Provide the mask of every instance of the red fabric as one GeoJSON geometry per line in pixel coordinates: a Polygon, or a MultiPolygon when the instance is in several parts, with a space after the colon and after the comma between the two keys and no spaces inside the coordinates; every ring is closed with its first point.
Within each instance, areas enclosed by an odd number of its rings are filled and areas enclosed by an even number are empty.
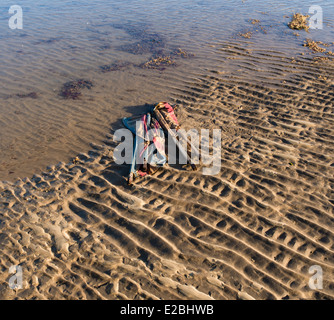
{"type": "Polygon", "coordinates": [[[147,172],[144,172],[140,170],[138,170],[137,173],[142,177],[146,176],[147,174],[147,172]]]}
{"type": "Polygon", "coordinates": [[[176,124],[177,125],[179,125],[178,121],[175,115],[174,110],[166,101],[164,104],[164,105],[172,119],[176,124]]]}

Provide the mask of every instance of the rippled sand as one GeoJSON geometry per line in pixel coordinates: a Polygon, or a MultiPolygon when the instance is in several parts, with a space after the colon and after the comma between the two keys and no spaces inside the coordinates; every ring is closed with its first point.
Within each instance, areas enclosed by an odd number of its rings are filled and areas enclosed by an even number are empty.
{"type": "MultiPolygon", "coordinates": [[[[61,163],[34,177],[0,183],[0,235],[1,251],[0,298],[5,299],[250,299],[332,299],[334,295],[333,273],[334,269],[334,222],[333,218],[334,162],[333,128],[334,74],[333,60],[315,61],[317,55],[302,45],[308,34],[295,35],[288,29],[283,42],[272,26],[261,28],[257,24],[247,23],[226,40],[216,39],[210,46],[209,68],[202,66],[194,67],[194,59],[179,59],[180,67],[168,68],[164,71],[148,70],[148,81],[164,80],[156,83],[157,90],[149,101],[131,96],[127,108],[113,115],[115,120],[103,134],[103,142],[89,146],[92,151],[79,154],[77,163],[61,163]],[[131,187],[125,183],[129,167],[115,164],[112,153],[116,145],[112,140],[113,131],[120,127],[119,119],[123,115],[143,112],[145,102],[159,101],[161,87],[171,102],[179,106],[178,117],[185,128],[222,129],[222,169],[218,175],[209,176],[168,166],[153,176],[144,179],[131,187]],[[7,271],[11,265],[21,265],[23,270],[23,289],[14,291],[7,286],[10,275],[7,271]],[[309,285],[309,268],[315,264],[323,268],[323,290],[310,290],[309,285]],[[242,37],[246,32],[251,32],[251,38],[242,37]]],[[[90,89],[79,105],[103,102],[89,102],[90,89]]],[[[104,74],[94,82],[102,85],[104,74]]],[[[74,128],[69,121],[67,129],[74,128]]],[[[142,90],[137,82],[136,90],[142,90]]]]}

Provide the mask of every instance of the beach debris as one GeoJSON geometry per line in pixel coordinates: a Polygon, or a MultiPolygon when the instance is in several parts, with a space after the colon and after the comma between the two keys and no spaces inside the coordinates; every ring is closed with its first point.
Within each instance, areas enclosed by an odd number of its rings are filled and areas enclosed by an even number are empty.
{"type": "Polygon", "coordinates": [[[255,24],[259,24],[260,22],[260,20],[256,19],[250,19],[250,22],[255,25],[255,24]]]}
{"type": "Polygon", "coordinates": [[[288,25],[290,29],[303,30],[307,31],[309,30],[308,19],[311,16],[307,15],[303,15],[299,13],[295,13],[292,18],[292,19],[288,24],[288,25]]]}
{"type": "Polygon", "coordinates": [[[316,64],[320,62],[327,62],[332,60],[328,57],[314,57],[313,60],[315,64],[316,62],[316,64]]]}
{"type": "Polygon", "coordinates": [[[137,178],[147,176],[145,175],[153,174],[161,167],[165,164],[167,160],[164,147],[164,139],[160,124],[152,117],[151,112],[138,117],[124,118],[122,119],[124,126],[132,132],[134,136],[134,145],[133,154],[130,172],[127,183],[132,184],[137,178]],[[152,130],[154,133],[154,139],[151,140],[148,136],[148,132],[152,130]],[[152,148],[153,144],[156,148],[157,152],[153,154],[152,148]]]}
{"type": "Polygon", "coordinates": [[[174,111],[175,107],[166,102],[159,102],[156,106],[152,107],[150,111],[143,115],[127,118],[123,118],[123,123],[125,127],[131,131],[134,136],[134,145],[131,166],[128,181],[129,184],[133,184],[138,178],[153,174],[165,165],[167,161],[167,156],[165,152],[165,137],[167,136],[179,147],[179,151],[187,161],[193,170],[197,169],[196,164],[193,163],[191,159],[192,152],[198,152],[188,139],[179,131],[180,125],[174,111]],[[179,141],[182,140],[186,142],[187,150],[180,146],[179,141]]]}
{"type": "Polygon", "coordinates": [[[118,50],[137,55],[148,54],[146,53],[158,54],[166,46],[166,42],[164,38],[160,34],[156,33],[150,33],[145,30],[136,28],[124,27],[118,27],[123,29],[130,35],[138,41],[131,44],[126,44],[118,47],[118,50]]]}
{"type": "Polygon", "coordinates": [[[173,58],[177,59],[178,58],[189,58],[194,57],[194,54],[189,53],[181,48],[178,48],[171,51],[169,55],[162,54],[154,55],[146,62],[139,65],[140,68],[149,69],[155,69],[161,71],[165,70],[168,67],[172,66],[176,66],[176,62],[173,58]]]}
{"type": "Polygon", "coordinates": [[[174,50],[170,53],[170,55],[175,57],[190,58],[195,56],[194,54],[190,53],[189,53],[186,51],[180,48],[178,48],[174,50]]]}
{"type": "Polygon", "coordinates": [[[91,81],[83,79],[78,79],[78,80],[66,82],[62,87],[60,91],[59,95],[66,99],[71,99],[76,100],[74,99],[79,99],[81,95],[82,95],[81,90],[87,88],[87,89],[91,89],[93,87],[93,83],[91,81]]]}
{"type": "MultiPolygon", "coordinates": [[[[148,32],[145,26],[141,26],[124,24],[116,24],[112,26],[118,29],[122,29],[135,39],[136,39],[136,42],[120,46],[116,49],[132,54],[137,55],[151,54],[151,58],[147,61],[136,66],[145,69],[153,69],[162,71],[171,66],[175,66],[176,64],[173,58],[192,58],[194,55],[180,48],[175,49],[168,53],[166,49],[166,39],[158,33],[148,32]]],[[[99,67],[104,72],[114,71],[125,67],[121,64],[119,65],[107,65],[99,67]]]]}
{"type": "Polygon", "coordinates": [[[243,33],[242,34],[240,31],[239,36],[249,39],[250,39],[252,35],[252,32],[250,31],[243,33]]]}
{"type": "Polygon", "coordinates": [[[333,61],[333,59],[329,57],[328,56],[334,56],[334,52],[330,50],[326,49],[327,48],[333,45],[329,43],[325,43],[321,41],[315,41],[310,39],[306,39],[303,45],[305,47],[307,47],[314,53],[326,54],[327,56],[321,56],[313,57],[313,61],[316,63],[322,62],[333,61]]]}
{"type": "Polygon", "coordinates": [[[304,45],[306,47],[310,48],[313,52],[318,53],[323,53],[327,51],[328,50],[319,46],[320,45],[324,45],[324,43],[320,41],[314,41],[310,39],[306,39],[304,45]]]}
{"type": "Polygon", "coordinates": [[[173,66],[177,65],[175,64],[177,63],[173,60],[172,60],[171,56],[158,56],[152,58],[148,61],[147,62],[140,65],[141,68],[152,69],[156,69],[162,71],[166,69],[166,67],[173,66]]]}
{"type": "Polygon", "coordinates": [[[253,26],[250,28],[248,28],[238,33],[238,36],[243,37],[247,39],[250,39],[253,35],[253,33],[256,33],[260,31],[260,30],[265,34],[267,34],[267,30],[261,25],[261,21],[258,19],[249,19],[249,21],[253,26]]]}
{"type": "Polygon", "coordinates": [[[140,25],[136,24],[132,25],[128,23],[123,23],[125,24],[113,24],[112,27],[118,29],[124,30],[127,33],[133,38],[140,42],[145,43],[151,44],[153,43],[161,45],[159,46],[164,46],[165,44],[165,38],[158,33],[154,32],[153,33],[148,31],[146,25],[140,25]]]}

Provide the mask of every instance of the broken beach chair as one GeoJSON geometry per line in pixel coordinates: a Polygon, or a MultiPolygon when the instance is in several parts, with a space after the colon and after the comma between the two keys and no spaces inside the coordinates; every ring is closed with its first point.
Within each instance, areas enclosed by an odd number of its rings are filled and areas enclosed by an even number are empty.
{"type": "Polygon", "coordinates": [[[132,160],[128,183],[132,184],[137,178],[146,176],[146,175],[155,173],[158,169],[166,164],[167,158],[165,151],[165,137],[171,138],[175,144],[179,147],[179,151],[191,166],[193,170],[197,169],[197,165],[191,161],[191,151],[199,153],[179,130],[180,126],[173,107],[166,102],[160,102],[149,112],[143,115],[129,118],[123,118],[123,125],[134,134],[134,143],[132,160]],[[185,139],[187,145],[186,150],[180,146],[180,140],[185,139]]]}
{"type": "Polygon", "coordinates": [[[192,154],[196,156],[200,160],[200,156],[198,150],[194,147],[187,137],[185,137],[183,133],[180,129],[181,127],[176,116],[174,109],[171,105],[166,102],[160,102],[154,107],[152,112],[164,130],[166,135],[173,140],[173,141],[179,148],[179,152],[182,154],[183,158],[187,160],[187,164],[191,166],[194,171],[197,170],[197,166],[192,159],[192,154]],[[186,145],[186,148],[180,148],[180,142],[184,141],[186,145]]]}
{"type": "Polygon", "coordinates": [[[128,184],[132,184],[138,177],[143,177],[149,174],[153,174],[166,163],[165,146],[164,134],[159,123],[156,119],[152,118],[151,113],[147,113],[138,117],[123,118],[123,125],[134,134],[134,142],[133,153],[130,172],[128,180],[128,184]]]}

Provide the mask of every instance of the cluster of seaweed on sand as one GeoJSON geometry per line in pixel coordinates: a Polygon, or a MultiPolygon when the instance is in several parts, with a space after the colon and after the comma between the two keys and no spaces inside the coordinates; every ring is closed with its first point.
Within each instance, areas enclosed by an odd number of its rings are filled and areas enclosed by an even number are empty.
{"type": "Polygon", "coordinates": [[[157,57],[153,57],[148,61],[140,65],[141,68],[152,69],[156,69],[162,71],[166,69],[167,67],[172,66],[176,66],[176,62],[173,60],[172,60],[171,56],[155,56],[157,57]]]}
{"type": "Polygon", "coordinates": [[[318,53],[323,53],[327,51],[327,49],[321,47],[318,45],[322,43],[319,41],[314,41],[310,39],[306,39],[304,46],[307,47],[313,51],[313,52],[318,53]]]}
{"type": "MultiPolygon", "coordinates": [[[[306,38],[305,42],[304,40],[303,46],[308,48],[315,54],[326,54],[326,56],[319,56],[313,57],[313,61],[316,63],[320,62],[324,62],[332,60],[327,56],[334,56],[333,52],[326,48],[331,46],[331,44],[322,42],[323,41],[317,41],[307,38],[306,38]]],[[[292,20],[288,23],[288,27],[291,29],[296,30],[304,30],[308,32],[310,28],[308,18],[311,16],[307,15],[303,15],[299,13],[295,13],[292,18],[292,20]]],[[[293,34],[296,36],[300,36],[300,34],[295,32],[293,34]]],[[[301,54],[304,55],[304,53],[301,54]]]]}
{"type": "Polygon", "coordinates": [[[334,56],[334,54],[332,51],[328,50],[327,49],[320,46],[321,45],[325,47],[327,47],[332,46],[328,43],[325,43],[321,41],[315,41],[310,39],[306,39],[304,43],[304,46],[307,47],[315,53],[327,53],[325,54],[334,56]]]}
{"type": "Polygon", "coordinates": [[[308,19],[311,16],[307,15],[303,15],[299,13],[295,13],[292,18],[292,19],[288,24],[288,25],[290,29],[299,30],[303,30],[307,31],[309,30],[308,19]]]}
{"type": "Polygon", "coordinates": [[[62,97],[66,99],[71,99],[76,100],[74,99],[79,99],[82,94],[81,91],[86,88],[86,89],[90,89],[93,87],[93,83],[91,81],[83,79],[78,79],[78,80],[66,82],[62,87],[59,94],[62,97]]]}
{"type": "Polygon", "coordinates": [[[194,57],[194,54],[188,52],[180,48],[176,48],[178,49],[174,49],[170,54],[173,58],[174,57],[191,58],[194,57]]]}
{"type": "Polygon", "coordinates": [[[241,31],[238,35],[247,39],[250,39],[252,36],[252,32],[250,31],[246,32],[243,33],[241,31]]]}
{"type": "Polygon", "coordinates": [[[142,41],[131,44],[127,44],[119,47],[118,49],[122,51],[136,55],[140,55],[150,53],[156,53],[161,50],[161,43],[153,40],[142,40],[142,41]]]}
{"type": "MultiPolygon", "coordinates": [[[[128,33],[132,37],[137,40],[135,43],[123,45],[118,47],[118,50],[137,55],[151,54],[151,57],[144,63],[137,65],[137,67],[148,69],[154,69],[162,71],[168,67],[177,65],[174,59],[181,58],[189,58],[195,56],[179,48],[175,49],[167,54],[166,50],[166,40],[164,37],[157,33],[148,32],[145,27],[141,27],[128,25],[115,25],[112,27],[122,29],[128,33]]],[[[105,66],[101,66],[102,71],[114,71],[123,69],[123,64],[121,63],[118,65],[111,64],[111,67],[105,66]]]]}
{"type": "Polygon", "coordinates": [[[316,64],[320,62],[320,63],[324,63],[333,60],[331,59],[327,56],[324,57],[314,57],[313,60],[315,64],[316,62],[316,64]]]}
{"type": "Polygon", "coordinates": [[[137,55],[147,54],[149,53],[154,54],[158,54],[166,45],[166,41],[164,37],[157,33],[148,32],[145,28],[141,28],[137,26],[122,25],[113,26],[116,28],[122,29],[129,34],[132,38],[137,40],[135,43],[127,44],[118,47],[119,50],[129,53],[137,55]]]}
{"type": "Polygon", "coordinates": [[[317,56],[313,58],[313,61],[316,63],[322,62],[322,63],[331,61],[334,60],[328,56],[334,56],[334,52],[327,49],[325,48],[331,46],[331,44],[322,42],[323,41],[315,41],[310,39],[306,39],[303,46],[306,47],[308,47],[313,53],[318,54],[326,54],[326,56],[317,56]]]}
{"type": "Polygon", "coordinates": [[[253,35],[255,33],[259,32],[260,30],[265,34],[267,34],[267,30],[261,25],[261,21],[258,19],[249,19],[249,21],[252,25],[251,29],[249,28],[238,33],[238,36],[248,39],[250,39],[253,35]]]}
{"type": "Polygon", "coordinates": [[[175,66],[177,65],[175,59],[181,58],[185,59],[194,57],[195,55],[184,50],[180,48],[173,49],[169,54],[165,54],[164,51],[160,51],[152,56],[145,62],[138,65],[134,64],[130,62],[122,61],[116,61],[112,63],[100,66],[100,70],[104,73],[115,71],[125,70],[132,66],[138,67],[144,69],[153,69],[163,71],[168,67],[175,66]]]}
{"type": "Polygon", "coordinates": [[[250,22],[254,25],[261,23],[260,22],[260,20],[256,19],[250,19],[250,22]]]}
{"type": "Polygon", "coordinates": [[[189,53],[181,48],[177,48],[170,52],[169,54],[165,55],[166,54],[156,55],[152,56],[148,61],[140,65],[141,68],[151,69],[155,69],[161,71],[165,70],[168,67],[175,66],[177,65],[175,59],[180,58],[190,58],[194,57],[194,54],[189,53]]]}

